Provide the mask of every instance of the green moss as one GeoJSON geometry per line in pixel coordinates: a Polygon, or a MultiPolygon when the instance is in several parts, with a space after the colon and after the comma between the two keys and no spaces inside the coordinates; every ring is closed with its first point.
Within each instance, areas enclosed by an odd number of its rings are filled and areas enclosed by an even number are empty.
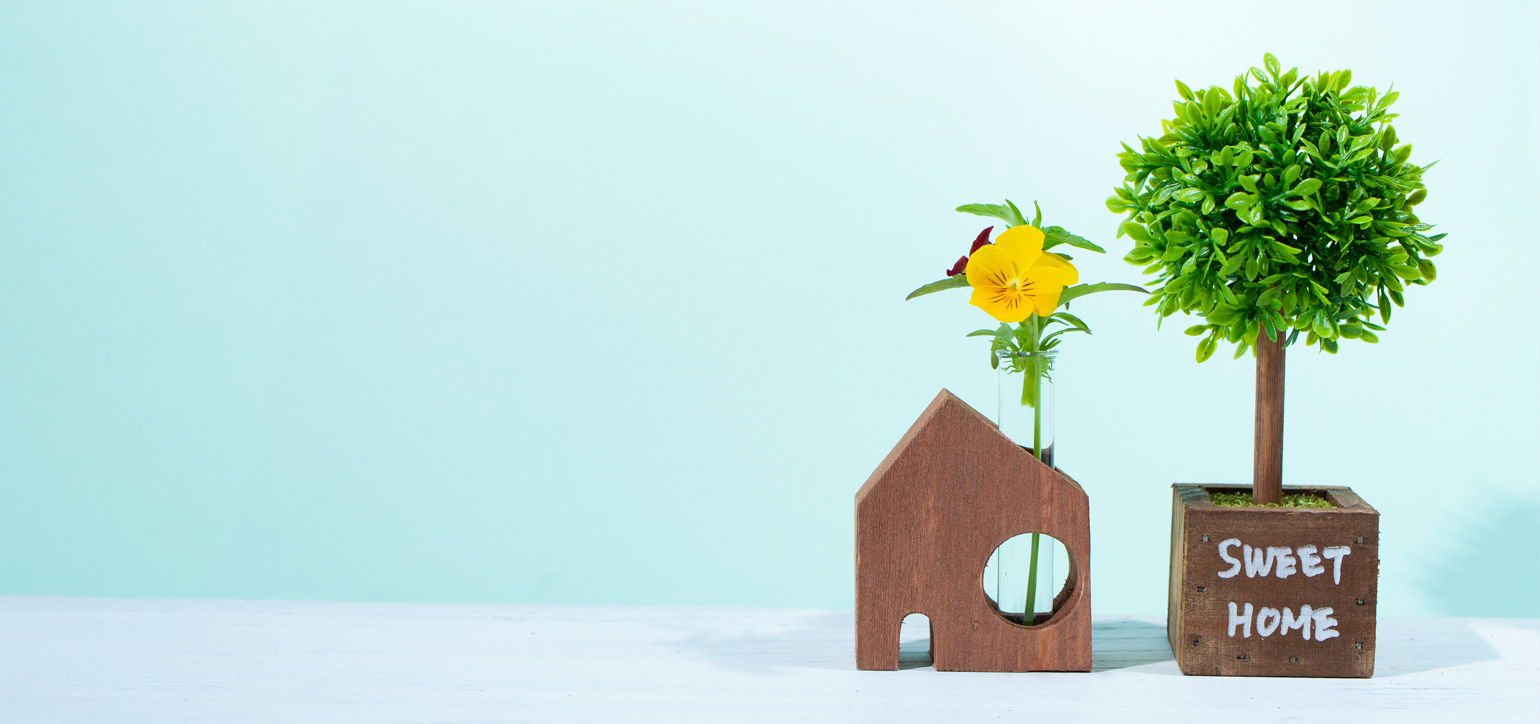
{"type": "Polygon", "coordinates": [[[1321,496],[1310,494],[1286,494],[1282,496],[1282,503],[1271,503],[1263,505],[1258,505],[1253,502],[1252,494],[1248,492],[1232,493],[1210,492],[1209,496],[1214,506],[1241,507],[1275,507],[1310,508],[1335,508],[1333,504],[1321,496]]]}

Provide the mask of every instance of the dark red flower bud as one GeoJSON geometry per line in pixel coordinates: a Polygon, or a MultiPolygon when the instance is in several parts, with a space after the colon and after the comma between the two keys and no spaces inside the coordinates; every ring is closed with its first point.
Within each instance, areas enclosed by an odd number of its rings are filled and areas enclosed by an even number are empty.
{"type": "Polygon", "coordinates": [[[970,249],[969,256],[983,246],[990,244],[989,235],[993,228],[993,225],[982,231],[973,242],[970,249]]]}
{"type": "MultiPolygon", "coordinates": [[[[983,229],[973,242],[970,248],[969,256],[983,246],[992,244],[989,240],[989,235],[993,228],[993,226],[983,229]]],[[[958,259],[951,269],[946,272],[948,277],[954,276],[965,273],[966,268],[969,257],[963,256],[958,259]]]]}

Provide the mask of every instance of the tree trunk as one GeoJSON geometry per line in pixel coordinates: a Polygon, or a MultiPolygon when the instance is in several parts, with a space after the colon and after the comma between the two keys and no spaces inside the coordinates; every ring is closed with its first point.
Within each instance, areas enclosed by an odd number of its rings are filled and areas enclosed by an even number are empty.
{"type": "Polygon", "coordinates": [[[1285,365],[1284,334],[1280,331],[1276,340],[1269,340],[1263,329],[1256,342],[1256,380],[1253,488],[1253,500],[1255,504],[1281,503],[1285,365]]]}

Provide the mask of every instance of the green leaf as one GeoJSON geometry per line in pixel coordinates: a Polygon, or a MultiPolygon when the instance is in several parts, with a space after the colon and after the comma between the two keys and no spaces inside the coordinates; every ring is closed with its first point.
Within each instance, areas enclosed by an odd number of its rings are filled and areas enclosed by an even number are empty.
{"type": "Polygon", "coordinates": [[[1198,363],[1204,362],[1212,356],[1217,346],[1215,338],[1211,336],[1200,341],[1196,349],[1195,356],[1198,363]]]}
{"type": "Polygon", "coordinates": [[[1144,226],[1132,221],[1120,224],[1119,231],[1132,238],[1137,242],[1145,244],[1149,244],[1155,241],[1144,226]]]}
{"type": "Polygon", "coordinates": [[[988,329],[981,329],[968,333],[965,337],[972,337],[985,336],[994,337],[996,334],[996,330],[988,329]]]}
{"type": "Polygon", "coordinates": [[[1051,226],[1043,229],[1045,237],[1043,249],[1047,250],[1062,244],[1100,253],[1105,253],[1105,249],[1081,237],[1071,233],[1058,226],[1051,226]]]}
{"type": "Polygon", "coordinates": [[[1211,88],[1206,94],[1202,102],[1202,106],[1205,116],[1209,118],[1214,118],[1218,113],[1220,109],[1222,97],[1216,88],[1211,88]]]}
{"type": "Polygon", "coordinates": [[[1189,101],[1193,101],[1194,99],[1193,95],[1189,88],[1180,80],[1176,80],[1175,83],[1179,96],[1185,100],[1189,101]]]}
{"type": "Polygon", "coordinates": [[[1046,336],[1041,343],[1044,349],[1050,348],[1056,345],[1056,342],[1061,335],[1069,333],[1081,333],[1092,334],[1088,328],[1083,329],[1074,327],[1070,327],[1058,330],[1046,336]]]}
{"type": "MultiPolygon", "coordinates": [[[[1247,262],[1247,257],[1237,254],[1229,259],[1223,266],[1220,271],[1220,276],[1230,276],[1239,270],[1247,262]]],[[[1228,292],[1227,287],[1224,291],[1228,292]]]]}
{"type": "Polygon", "coordinates": [[[1183,332],[1188,336],[1200,336],[1208,332],[1210,329],[1210,325],[1194,325],[1183,332]]]}
{"type": "Polygon", "coordinates": [[[1276,241],[1271,241],[1269,245],[1273,252],[1279,257],[1281,257],[1292,264],[1298,264],[1299,261],[1296,255],[1300,250],[1281,243],[1276,241]]]}
{"type": "Polygon", "coordinates": [[[1332,328],[1325,314],[1321,312],[1317,312],[1313,321],[1313,330],[1321,338],[1328,338],[1332,333],[1332,328]]]}
{"type": "Polygon", "coordinates": [[[1082,284],[1066,288],[1060,295],[1058,306],[1062,307],[1074,300],[1090,294],[1112,291],[1131,291],[1149,294],[1149,291],[1139,286],[1120,283],[1098,283],[1094,284],[1082,284]]]}
{"type": "Polygon", "coordinates": [[[1019,209],[1015,204],[1006,198],[1005,203],[1009,208],[1015,219],[1019,220],[1020,223],[1012,225],[1024,225],[1026,222],[1019,209]]]}
{"type": "Polygon", "coordinates": [[[1239,217],[1248,224],[1254,226],[1259,225],[1263,218],[1263,209],[1261,204],[1254,204],[1239,212],[1239,217]]]}
{"type": "Polygon", "coordinates": [[[1090,328],[1085,322],[1076,316],[1069,313],[1060,311],[1053,314],[1051,319],[1055,319],[1072,326],[1089,332],[1090,328]]]}
{"type": "Polygon", "coordinates": [[[968,287],[969,285],[965,274],[959,274],[923,286],[910,293],[904,300],[907,300],[948,289],[968,287]]]}
{"type": "Polygon", "coordinates": [[[1436,279],[1436,267],[1429,259],[1418,259],[1417,266],[1421,274],[1422,278],[1428,281],[1432,281],[1436,279]]]}
{"type": "Polygon", "coordinates": [[[956,208],[956,211],[966,213],[1000,219],[1006,223],[1008,227],[1021,225],[1025,225],[1025,220],[1021,217],[1019,212],[1013,205],[1009,206],[990,204],[967,204],[956,208]]]}
{"type": "Polygon", "coordinates": [[[1202,190],[1197,188],[1188,187],[1180,190],[1174,193],[1173,197],[1180,201],[1188,203],[1196,203],[1201,201],[1204,197],[1202,190]]]}
{"type": "Polygon", "coordinates": [[[1277,79],[1281,74],[1281,66],[1278,60],[1271,53],[1264,53],[1263,60],[1264,66],[1270,75],[1277,79]]]}

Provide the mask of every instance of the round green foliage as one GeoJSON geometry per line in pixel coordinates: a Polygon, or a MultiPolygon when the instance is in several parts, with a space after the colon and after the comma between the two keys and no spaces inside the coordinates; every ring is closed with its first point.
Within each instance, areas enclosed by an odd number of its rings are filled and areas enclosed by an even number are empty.
{"type": "Polygon", "coordinates": [[[1260,333],[1274,339],[1279,331],[1335,354],[1340,338],[1377,342],[1374,313],[1388,323],[1393,305],[1402,307],[1405,284],[1428,284],[1437,272],[1429,257],[1439,254],[1444,233],[1430,237],[1412,209],[1427,195],[1420,177],[1428,167],[1408,163],[1412,146],[1399,144],[1388,109],[1399,94],[1351,85],[1349,69],[1300,80],[1297,69],[1281,72],[1277,59],[1268,54],[1261,69],[1236,77],[1230,91],[1216,86],[1194,92],[1177,80],[1176,118],[1163,121],[1163,136],[1141,139],[1142,153],[1125,144],[1119,158],[1129,176],[1107,203],[1109,210],[1129,215],[1118,231],[1136,243],[1125,259],[1159,278],[1148,304],[1155,305],[1161,318],[1181,311],[1202,316],[1206,323],[1186,330],[1189,335],[1203,337],[1197,348],[1198,362],[1206,360],[1222,340],[1237,343],[1236,358],[1252,347],[1260,333]]]}

